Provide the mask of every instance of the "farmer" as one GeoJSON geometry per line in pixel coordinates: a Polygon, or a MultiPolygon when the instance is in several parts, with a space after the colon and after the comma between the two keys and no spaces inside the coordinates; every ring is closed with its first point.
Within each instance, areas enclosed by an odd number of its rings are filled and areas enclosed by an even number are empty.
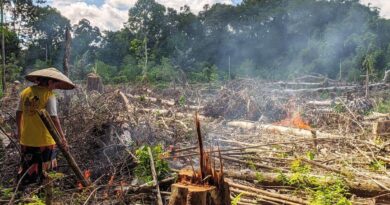
{"type": "Polygon", "coordinates": [[[21,93],[19,104],[16,114],[17,124],[17,130],[22,152],[20,168],[18,174],[18,181],[22,179],[22,184],[25,185],[32,183],[42,183],[48,171],[55,169],[57,167],[56,154],[56,144],[49,132],[41,120],[37,112],[42,109],[46,109],[55,125],[62,139],[63,144],[67,149],[67,142],[63,133],[59,119],[57,115],[57,104],[55,96],[53,92],[54,89],[72,89],[76,87],[66,76],[54,68],[48,68],[46,69],[38,70],[31,73],[26,76],[26,79],[37,84],[24,89],[21,93]]]}

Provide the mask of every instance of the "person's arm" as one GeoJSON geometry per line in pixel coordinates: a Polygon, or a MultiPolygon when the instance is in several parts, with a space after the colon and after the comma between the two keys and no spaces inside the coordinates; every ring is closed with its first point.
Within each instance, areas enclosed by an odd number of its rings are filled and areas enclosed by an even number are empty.
{"type": "Polygon", "coordinates": [[[55,126],[61,137],[62,141],[62,143],[66,149],[68,146],[67,141],[63,132],[59,118],[56,116],[51,116],[51,118],[55,126]]]}

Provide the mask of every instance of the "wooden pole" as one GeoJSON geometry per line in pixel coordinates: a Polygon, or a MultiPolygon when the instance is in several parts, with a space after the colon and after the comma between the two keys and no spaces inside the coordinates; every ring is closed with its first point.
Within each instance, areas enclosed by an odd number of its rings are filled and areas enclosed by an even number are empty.
{"type": "Polygon", "coordinates": [[[154,164],[154,159],[152,154],[151,149],[152,148],[148,147],[148,151],[150,158],[150,162],[152,174],[154,183],[156,187],[157,193],[157,204],[159,205],[163,205],[161,194],[159,186],[159,184],[156,171],[154,164]]]}
{"type": "Polygon", "coordinates": [[[201,134],[200,123],[198,116],[198,114],[196,111],[195,115],[196,127],[198,139],[199,146],[200,158],[200,162],[199,160],[200,165],[201,177],[202,181],[204,179],[206,174],[205,174],[204,157],[203,142],[201,134]]]}
{"type": "Polygon", "coordinates": [[[2,41],[1,39],[2,45],[2,64],[2,85],[3,93],[7,92],[6,91],[6,84],[5,69],[6,71],[5,62],[5,46],[4,27],[4,0],[1,0],[1,19],[2,37],[2,41]]]}
{"type": "Polygon", "coordinates": [[[62,143],[60,136],[51,118],[46,110],[43,109],[38,112],[39,116],[51,135],[54,140],[70,166],[74,172],[76,176],[84,187],[87,187],[91,185],[91,182],[87,179],[85,178],[76,162],[70,152],[66,149],[62,143]]]}

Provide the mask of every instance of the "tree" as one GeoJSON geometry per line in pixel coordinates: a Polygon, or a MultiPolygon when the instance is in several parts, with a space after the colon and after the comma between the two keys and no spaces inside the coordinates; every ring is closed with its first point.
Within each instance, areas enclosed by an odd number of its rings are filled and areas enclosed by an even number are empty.
{"type": "MultiPolygon", "coordinates": [[[[72,42],[72,51],[73,49],[72,58],[74,59],[78,56],[80,56],[84,54],[87,50],[90,54],[90,55],[96,57],[96,53],[99,45],[101,44],[102,40],[102,36],[98,27],[93,27],[87,19],[81,19],[77,24],[73,26],[74,38],[72,42]]],[[[92,63],[95,59],[91,59],[92,63]]]]}
{"type": "Polygon", "coordinates": [[[369,91],[368,87],[369,81],[369,77],[373,72],[375,68],[374,67],[374,60],[375,62],[374,55],[372,53],[368,53],[365,57],[362,63],[362,67],[365,72],[366,70],[366,73],[365,78],[366,76],[365,85],[366,89],[365,96],[367,99],[369,92],[367,91],[369,91]]]}
{"type": "Polygon", "coordinates": [[[164,6],[158,3],[154,0],[138,0],[136,4],[129,11],[129,18],[127,23],[127,27],[130,31],[134,33],[137,39],[147,39],[147,46],[145,47],[151,48],[153,53],[158,54],[159,47],[167,37],[166,24],[166,18],[165,14],[166,10],[164,6]],[[156,52],[153,51],[156,50],[156,52]]]}
{"type": "Polygon", "coordinates": [[[64,49],[63,43],[65,39],[65,29],[70,26],[69,20],[62,16],[56,9],[47,6],[45,7],[40,7],[35,10],[36,16],[30,21],[28,26],[32,29],[33,33],[30,33],[30,41],[26,58],[26,62],[28,65],[32,65],[36,59],[46,60],[45,61],[47,65],[58,65],[57,67],[61,66],[64,49]]]}

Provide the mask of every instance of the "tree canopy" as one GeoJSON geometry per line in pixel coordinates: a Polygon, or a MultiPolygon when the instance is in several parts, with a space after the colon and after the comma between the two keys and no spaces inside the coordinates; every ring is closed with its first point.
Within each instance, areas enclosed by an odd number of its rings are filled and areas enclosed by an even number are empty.
{"type": "Polygon", "coordinates": [[[156,77],[162,75],[154,72],[161,71],[177,73],[184,73],[187,77],[202,76],[204,81],[208,81],[211,69],[219,79],[225,79],[230,68],[232,76],[247,76],[277,80],[291,78],[305,74],[316,73],[343,80],[359,80],[364,72],[368,55],[375,75],[379,78],[390,66],[390,21],[380,17],[378,9],[360,4],[358,0],[245,0],[237,5],[216,4],[206,5],[199,14],[194,14],[189,6],[184,6],[178,11],[164,6],[153,0],[138,0],[128,13],[128,19],[120,31],[101,31],[96,27],[92,26],[88,19],[83,19],[77,24],[70,27],[70,21],[61,15],[56,9],[27,1],[18,1],[18,19],[23,18],[27,23],[22,24],[30,38],[25,38],[8,24],[9,30],[25,41],[26,49],[19,48],[8,51],[16,54],[21,52],[19,63],[22,68],[35,68],[45,65],[53,65],[61,68],[65,31],[67,27],[72,28],[72,36],[71,67],[80,79],[98,65],[105,67],[101,69],[108,80],[119,76],[120,82],[134,81],[149,71],[148,78],[169,79],[156,77]],[[29,10],[24,8],[34,8],[29,10]]]}

